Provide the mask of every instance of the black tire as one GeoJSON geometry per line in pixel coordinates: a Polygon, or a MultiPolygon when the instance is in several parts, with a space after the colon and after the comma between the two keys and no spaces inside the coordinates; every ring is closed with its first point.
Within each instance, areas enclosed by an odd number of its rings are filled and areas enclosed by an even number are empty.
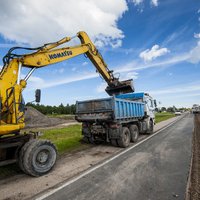
{"type": "Polygon", "coordinates": [[[131,125],[129,128],[131,138],[130,141],[135,143],[136,142],[138,141],[139,135],[139,130],[137,125],[131,125]]]}
{"type": "Polygon", "coordinates": [[[24,166],[25,170],[29,175],[37,177],[37,176],[41,176],[47,173],[52,169],[55,164],[57,155],[57,151],[55,146],[50,141],[46,140],[37,140],[28,146],[24,155],[24,166]]]}
{"type": "Polygon", "coordinates": [[[154,131],[154,125],[153,120],[150,120],[149,124],[149,128],[147,132],[148,135],[149,133],[149,135],[153,133],[154,131]]]}
{"type": "Polygon", "coordinates": [[[92,137],[88,137],[88,139],[89,143],[93,144],[97,144],[95,142],[95,139],[92,137]]]}
{"type": "Polygon", "coordinates": [[[37,141],[35,139],[31,139],[31,140],[25,143],[22,147],[19,152],[18,161],[17,163],[19,167],[23,172],[27,174],[28,173],[25,168],[24,165],[24,158],[25,152],[26,152],[28,147],[34,142],[37,141]]]}
{"type": "Polygon", "coordinates": [[[123,127],[122,130],[121,137],[118,139],[117,140],[118,145],[123,148],[125,148],[129,146],[130,142],[130,132],[128,128],[127,127],[123,127]]]}
{"type": "Polygon", "coordinates": [[[98,145],[102,143],[102,141],[95,139],[97,138],[92,137],[88,137],[89,143],[96,145],[98,145]]]}
{"type": "Polygon", "coordinates": [[[87,143],[87,144],[90,143],[89,138],[85,136],[82,138],[82,142],[87,143]]]}
{"type": "Polygon", "coordinates": [[[114,147],[118,147],[119,146],[117,142],[117,139],[111,139],[110,143],[111,141],[111,145],[116,146],[114,147]]]}

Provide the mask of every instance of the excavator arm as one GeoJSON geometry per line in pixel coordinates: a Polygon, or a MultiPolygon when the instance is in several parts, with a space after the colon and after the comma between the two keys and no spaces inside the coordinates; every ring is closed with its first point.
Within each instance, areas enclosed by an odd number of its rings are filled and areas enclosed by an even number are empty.
{"type": "Polygon", "coordinates": [[[43,46],[36,48],[29,48],[15,47],[11,48],[3,59],[4,66],[0,74],[0,103],[1,107],[0,122],[0,136],[8,133],[17,131],[24,127],[24,111],[20,107],[22,100],[22,92],[26,85],[28,79],[31,75],[35,69],[50,65],[56,63],[61,62],[82,54],[86,54],[93,64],[97,70],[107,83],[108,87],[106,88],[106,92],[110,95],[133,92],[132,80],[123,81],[119,81],[118,78],[114,77],[113,72],[109,70],[101,55],[96,48],[88,36],[85,32],[78,32],[77,35],[81,42],[81,44],[76,46],[68,47],[57,48],[57,47],[66,43],[74,38],[66,37],[56,42],[47,44],[43,46]],[[16,49],[22,49],[35,51],[33,53],[20,55],[13,53],[16,49]],[[26,67],[30,68],[30,71],[24,79],[20,80],[21,68],[26,67]]]}
{"type": "Polygon", "coordinates": [[[60,62],[72,58],[81,54],[86,54],[87,56],[96,68],[97,70],[106,82],[107,82],[108,86],[106,89],[107,93],[110,95],[122,93],[132,92],[133,91],[133,87],[131,83],[132,82],[131,80],[125,81],[119,81],[118,78],[114,77],[113,73],[114,72],[109,70],[101,55],[96,48],[88,36],[85,32],[78,32],[77,35],[81,42],[81,45],[71,47],[67,47],[55,49],[58,46],[70,41],[72,38],[68,37],[64,38],[61,40],[57,42],[44,45],[41,49],[36,52],[32,54],[26,55],[23,56],[20,61],[23,65],[23,66],[40,68],[41,67],[60,62]]]}

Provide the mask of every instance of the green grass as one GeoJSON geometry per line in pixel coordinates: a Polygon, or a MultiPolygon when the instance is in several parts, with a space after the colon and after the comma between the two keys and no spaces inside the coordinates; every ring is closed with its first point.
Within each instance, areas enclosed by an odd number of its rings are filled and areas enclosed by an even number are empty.
{"type": "Polygon", "coordinates": [[[86,145],[83,144],[79,141],[82,139],[81,130],[81,125],[71,125],[69,126],[64,128],[60,128],[47,130],[42,130],[43,134],[40,138],[42,139],[46,139],[51,140],[57,147],[59,155],[60,154],[64,153],[64,152],[76,149],[78,149],[86,145]]]}
{"type": "Polygon", "coordinates": [[[175,117],[175,114],[174,113],[166,112],[165,113],[163,112],[161,113],[156,113],[155,118],[156,123],[158,123],[162,121],[164,121],[173,117],[175,117]]]}

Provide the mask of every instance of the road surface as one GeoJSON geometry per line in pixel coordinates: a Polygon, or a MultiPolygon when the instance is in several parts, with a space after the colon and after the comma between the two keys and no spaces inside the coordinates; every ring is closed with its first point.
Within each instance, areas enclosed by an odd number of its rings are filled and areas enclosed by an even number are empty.
{"type": "Polygon", "coordinates": [[[193,115],[186,115],[185,117],[148,140],[135,147],[99,168],[66,186],[56,192],[44,198],[50,200],[66,200],[64,199],[72,200],[76,199],[81,200],[85,199],[90,200],[100,200],[104,199],[106,200],[110,199],[117,200],[125,199],[127,200],[131,199],[144,200],[159,200],[184,199],[191,156],[191,144],[193,125],[193,115]]]}

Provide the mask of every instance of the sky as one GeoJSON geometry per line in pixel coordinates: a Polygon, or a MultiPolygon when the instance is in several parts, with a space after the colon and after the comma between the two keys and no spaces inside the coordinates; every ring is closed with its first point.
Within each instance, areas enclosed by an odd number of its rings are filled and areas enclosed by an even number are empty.
{"type": "MultiPolygon", "coordinates": [[[[200,0],[89,0],[81,0],[77,1],[69,0],[36,0],[32,1],[20,0],[0,0],[0,68],[3,65],[2,58],[11,47],[15,46],[36,47],[41,46],[46,43],[57,41],[66,36],[75,36],[78,31],[86,31],[102,55],[110,70],[114,70],[115,75],[120,77],[120,81],[133,78],[134,82],[135,92],[147,92],[160,103],[160,106],[192,107],[195,103],[200,104],[200,0]]],[[[41,104],[50,105],[68,104],[73,104],[77,101],[99,98],[108,97],[105,91],[106,83],[99,75],[89,59],[82,55],[63,62],[37,69],[29,80],[26,90],[24,90],[24,95],[26,102],[34,100],[34,90],[38,88],[42,90],[41,104]]],[[[81,43],[77,38],[64,46],[71,46],[81,43]]],[[[27,72],[26,68],[22,72],[22,78],[27,72]]],[[[23,51],[19,53],[28,53],[23,51]]]]}

